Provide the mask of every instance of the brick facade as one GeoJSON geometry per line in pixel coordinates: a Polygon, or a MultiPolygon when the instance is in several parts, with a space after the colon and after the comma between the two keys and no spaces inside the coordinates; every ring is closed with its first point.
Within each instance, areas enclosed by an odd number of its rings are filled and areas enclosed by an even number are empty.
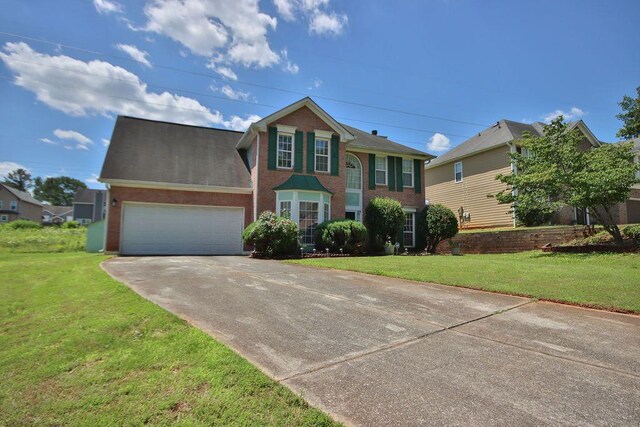
{"type": "Polygon", "coordinates": [[[123,202],[139,202],[169,204],[241,207],[245,209],[244,227],[252,222],[252,194],[237,194],[170,190],[141,188],[119,187],[112,186],[110,190],[109,200],[116,199],[116,206],[109,206],[107,234],[105,252],[118,252],[120,247],[120,232],[123,202]]]}

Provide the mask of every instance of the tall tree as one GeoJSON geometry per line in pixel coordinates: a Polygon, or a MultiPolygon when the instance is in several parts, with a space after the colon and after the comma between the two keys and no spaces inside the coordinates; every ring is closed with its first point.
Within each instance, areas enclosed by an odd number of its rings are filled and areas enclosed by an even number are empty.
{"type": "Polygon", "coordinates": [[[623,112],[617,115],[616,118],[623,121],[624,125],[617,133],[617,137],[628,139],[635,138],[640,136],[640,86],[636,88],[637,93],[637,97],[635,98],[625,95],[619,104],[623,112]]]}
{"type": "Polygon", "coordinates": [[[11,186],[21,191],[28,191],[33,185],[33,180],[31,174],[26,170],[22,168],[19,168],[15,170],[8,173],[3,183],[11,186]]]}
{"type": "Polygon", "coordinates": [[[546,201],[554,208],[565,206],[589,209],[589,213],[609,232],[617,243],[622,242],[622,236],[611,212],[612,207],[627,200],[632,185],[638,181],[635,176],[639,166],[633,162],[632,144],[604,144],[589,150],[579,149],[584,136],[576,129],[569,129],[561,116],[545,127],[544,136],[533,136],[526,132],[520,142],[526,155],[516,153],[510,154],[515,166],[513,174],[499,175],[495,178],[508,185],[506,189],[496,194],[497,202],[511,204],[517,213],[519,203],[531,203],[531,197],[546,201]]]}
{"type": "Polygon", "coordinates": [[[75,192],[81,188],[88,188],[83,182],[73,178],[64,176],[58,177],[47,177],[44,181],[39,176],[35,180],[34,197],[39,200],[48,202],[53,205],[67,206],[71,206],[75,192]]]}

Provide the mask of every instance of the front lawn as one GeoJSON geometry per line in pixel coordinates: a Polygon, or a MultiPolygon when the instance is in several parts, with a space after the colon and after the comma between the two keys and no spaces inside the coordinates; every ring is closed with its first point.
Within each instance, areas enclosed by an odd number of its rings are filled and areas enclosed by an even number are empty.
{"type": "Polygon", "coordinates": [[[17,254],[4,252],[0,257],[0,286],[2,297],[0,310],[0,425],[7,425],[167,425],[175,423],[185,425],[335,425],[326,415],[312,408],[286,388],[272,381],[244,359],[206,334],[139,296],[124,285],[112,279],[98,267],[106,257],[81,253],[43,254],[17,254]]]}
{"type": "Polygon", "coordinates": [[[534,251],[525,253],[452,256],[405,256],[337,258],[320,258],[291,261],[299,264],[347,270],[425,282],[430,282],[531,297],[612,310],[640,313],[640,254],[551,254],[534,251]]]}

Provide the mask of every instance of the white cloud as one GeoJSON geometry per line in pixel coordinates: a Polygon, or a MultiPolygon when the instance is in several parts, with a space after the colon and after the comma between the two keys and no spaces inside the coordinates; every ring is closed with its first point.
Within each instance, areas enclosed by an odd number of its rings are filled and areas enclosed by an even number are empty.
{"type": "Polygon", "coordinates": [[[299,66],[296,64],[291,62],[288,57],[288,51],[286,48],[281,51],[281,56],[283,63],[283,70],[289,73],[293,74],[297,74],[299,71],[299,66]]]}
{"type": "Polygon", "coordinates": [[[232,2],[225,0],[151,0],[146,5],[144,11],[147,18],[146,30],[167,36],[183,45],[196,55],[211,57],[217,54],[224,53],[225,60],[246,66],[269,67],[279,62],[279,56],[271,50],[267,37],[267,31],[276,29],[277,19],[261,12],[257,0],[236,0],[232,2]]]}
{"type": "Polygon", "coordinates": [[[102,14],[119,13],[123,13],[123,6],[117,2],[113,0],[93,0],[94,6],[98,12],[102,14]]]}
{"type": "Polygon", "coordinates": [[[93,144],[92,140],[80,133],[76,131],[70,130],[54,129],[53,134],[60,139],[69,140],[73,140],[80,144],[84,145],[93,144]]]}
{"type": "Polygon", "coordinates": [[[251,124],[261,120],[261,117],[256,115],[249,115],[243,119],[237,116],[232,116],[231,120],[225,122],[225,127],[235,130],[240,131],[245,131],[251,124]]]}
{"type": "Polygon", "coordinates": [[[40,141],[45,143],[47,144],[54,145],[58,145],[58,142],[54,141],[51,140],[51,139],[44,137],[46,138],[41,138],[40,141]]]}
{"type": "Polygon", "coordinates": [[[238,100],[248,100],[251,94],[248,92],[244,92],[240,90],[235,90],[228,85],[224,85],[220,90],[224,95],[231,99],[238,100]]]}
{"type": "Polygon", "coordinates": [[[72,150],[73,148],[73,146],[71,145],[64,145],[64,148],[68,150],[72,150]]]}
{"type": "Polygon", "coordinates": [[[435,133],[429,140],[427,144],[427,149],[434,152],[442,152],[450,149],[450,144],[451,142],[449,138],[444,135],[440,133],[435,133]]]}
{"type": "Polygon", "coordinates": [[[4,162],[0,162],[0,177],[6,177],[7,174],[17,169],[24,169],[28,171],[30,170],[26,167],[18,163],[9,161],[2,161],[4,162]]]}
{"type": "Polygon", "coordinates": [[[108,147],[110,143],[110,140],[105,138],[102,138],[101,142],[104,147],[108,147]]]}
{"type": "Polygon", "coordinates": [[[229,67],[221,66],[217,65],[212,59],[206,66],[208,68],[212,70],[220,75],[226,79],[236,81],[238,78],[237,74],[229,67]]]}
{"type": "Polygon", "coordinates": [[[135,60],[150,68],[153,66],[149,61],[147,57],[149,55],[148,52],[139,50],[136,46],[124,44],[118,44],[114,46],[119,50],[125,53],[135,60]]]}
{"type": "Polygon", "coordinates": [[[311,17],[309,24],[309,32],[313,34],[324,35],[340,35],[348,22],[348,17],[344,14],[337,14],[334,12],[328,13],[317,11],[311,17]]]}
{"type": "Polygon", "coordinates": [[[296,3],[295,0],[274,0],[273,2],[279,15],[286,21],[290,22],[295,20],[295,15],[294,11],[296,7],[296,3]]]}
{"type": "Polygon", "coordinates": [[[542,116],[544,123],[550,123],[554,119],[562,115],[565,121],[569,121],[580,118],[586,114],[583,110],[577,107],[572,107],[568,112],[558,109],[552,112],[547,113],[542,116]]]}
{"type": "Polygon", "coordinates": [[[76,149],[81,150],[85,150],[85,151],[89,150],[88,146],[81,144],[77,144],[76,147],[76,149]]]}
{"type": "Polygon", "coordinates": [[[99,176],[96,174],[94,174],[92,173],[90,178],[85,179],[85,182],[91,184],[97,184],[101,183],[98,181],[99,176]]]}
{"type": "Polygon", "coordinates": [[[317,89],[321,87],[323,83],[323,81],[319,79],[315,79],[312,84],[308,87],[308,91],[309,90],[317,89]]]}

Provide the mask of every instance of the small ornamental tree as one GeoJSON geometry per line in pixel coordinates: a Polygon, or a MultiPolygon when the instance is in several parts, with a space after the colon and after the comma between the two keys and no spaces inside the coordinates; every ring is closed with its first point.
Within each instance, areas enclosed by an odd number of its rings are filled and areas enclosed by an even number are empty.
{"type": "Polygon", "coordinates": [[[612,214],[612,207],[627,200],[632,185],[637,182],[635,175],[639,166],[633,163],[632,144],[606,144],[586,150],[579,148],[584,138],[577,128],[570,129],[560,116],[545,127],[543,136],[533,136],[526,131],[519,143],[530,154],[510,153],[514,166],[514,172],[507,175],[499,174],[496,179],[506,184],[508,188],[494,195],[499,203],[510,204],[518,216],[518,206],[535,200],[548,210],[566,206],[583,209],[588,208],[590,213],[613,238],[616,243],[622,242],[622,235],[612,214]]]}
{"type": "Polygon", "coordinates": [[[425,236],[426,245],[425,250],[430,253],[435,253],[438,245],[441,241],[454,237],[458,231],[458,221],[453,211],[445,206],[438,204],[433,205],[428,205],[424,208],[420,217],[421,224],[419,228],[425,236]]]}
{"type": "Polygon", "coordinates": [[[370,200],[365,210],[365,224],[369,231],[371,249],[379,249],[379,247],[389,240],[395,243],[396,238],[403,226],[405,221],[405,214],[400,203],[395,199],[383,197],[377,197],[370,200]]]}
{"type": "Polygon", "coordinates": [[[254,250],[261,256],[269,257],[286,256],[296,254],[299,247],[298,242],[298,227],[292,220],[282,217],[278,217],[274,212],[266,211],[259,216],[258,220],[248,226],[245,229],[242,236],[244,241],[254,246],[254,250]]]}

